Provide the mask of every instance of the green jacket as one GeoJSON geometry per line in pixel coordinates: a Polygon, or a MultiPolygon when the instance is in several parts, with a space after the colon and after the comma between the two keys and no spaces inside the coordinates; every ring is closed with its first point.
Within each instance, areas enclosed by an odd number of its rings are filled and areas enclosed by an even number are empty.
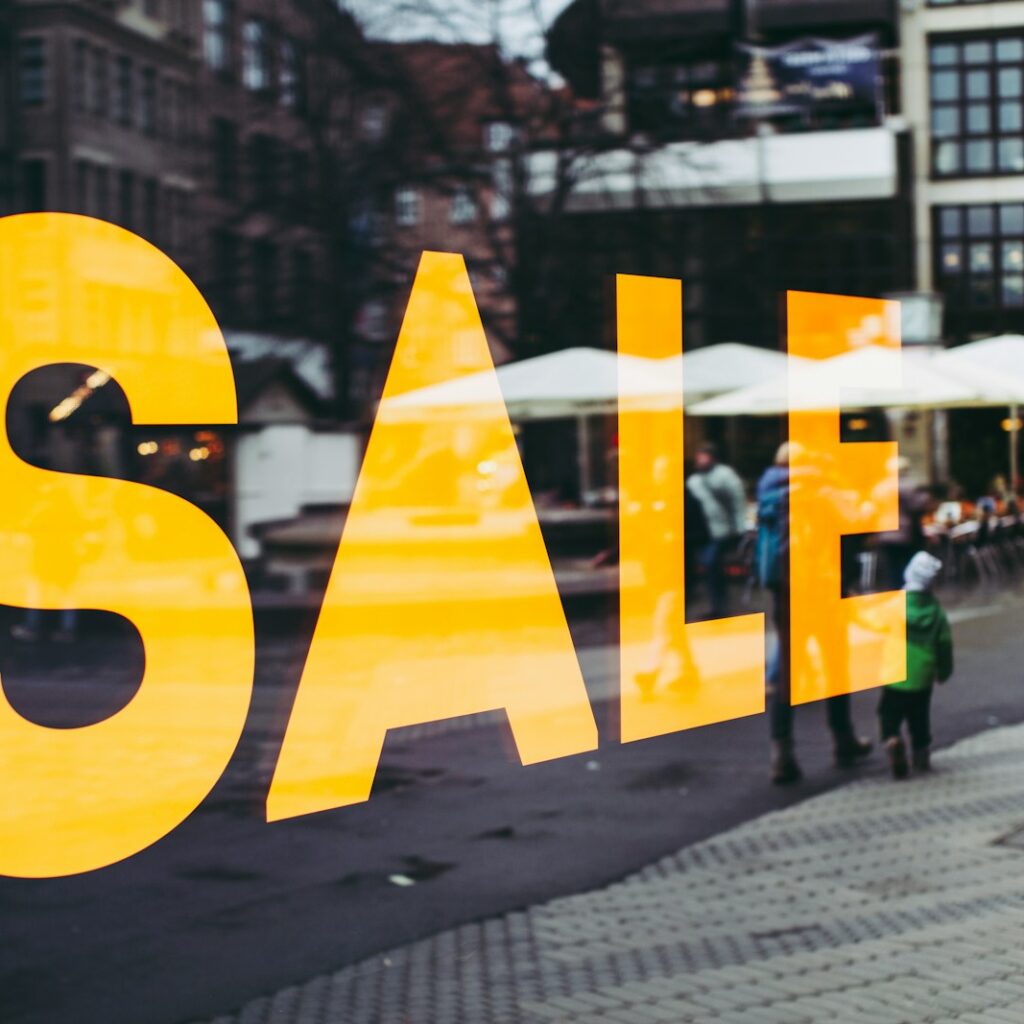
{"type": "Polygon", "coordinates": [[[929,689],[935,681],[944,682],[951,675],[953,668],[952,638],[948,620],[936,597],[929,592],[907,591],[906,595],[907,623],[907,675],[905,680],[891,685],[893,689],[916,692],[929,689]]]}

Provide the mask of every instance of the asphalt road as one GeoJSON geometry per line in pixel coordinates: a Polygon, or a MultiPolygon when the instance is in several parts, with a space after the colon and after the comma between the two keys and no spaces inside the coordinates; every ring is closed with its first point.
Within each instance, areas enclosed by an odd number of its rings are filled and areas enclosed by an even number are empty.
{"type": "MultiPolygon", "coordinates": [[[[262,641],[251,719],[230,770],[202,807],[171,835],[134,858],[89,875],[53,880],[0,879],[0,1019],[9,1024],[177,1024],[231,1009],[257,995],[460,923],[607,883],[671,851],[765,812],[845,782],[854,774],[833,769],[821,708],[798,709],[798,743],[807,778],[799,787],[781,790],[768,784],[766,721],[760,716],[624,746],[614,739],[613,704],[604,698],[615,681],[615,654],[599,608],[573,624],[603,734],[598,752],[529,767],[516,763],[504,725],[465,720],[440,728],[390,733],[372,798],[363,805],[268,825],[263,819],[263,802],[312,623],[305,622],[292,636],[262,641]]],[[[999,723],[1024,721],[1024,602],[1018,597],[976,595],[956,612],[957,672],[935,699],[936,741],[944,744],[999,723]]],[[[142,659],[135,638],[126,634],[64,648],[0,646],[0,673],[14,706],[56,726],[103,716],[130,696],[142,659]]],[[[873,732],[873,693],[855,696],[856,717],[863,732],[873,732]]],[[[882,771],[877,756],[859,771],[882,771]]]]}

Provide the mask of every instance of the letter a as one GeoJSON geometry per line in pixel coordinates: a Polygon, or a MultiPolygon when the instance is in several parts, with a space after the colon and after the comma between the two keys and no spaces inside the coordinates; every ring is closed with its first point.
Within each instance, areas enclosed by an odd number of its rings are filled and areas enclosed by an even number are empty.
{"type": "Polygon", "coordinates": [[[504,708],[522,763],[532,763],[594,749],[597,730],[464,263],[459,254],[423,253],[268,797],[267,816],[271,821],[366,801],[388,729],[504,708]]]}

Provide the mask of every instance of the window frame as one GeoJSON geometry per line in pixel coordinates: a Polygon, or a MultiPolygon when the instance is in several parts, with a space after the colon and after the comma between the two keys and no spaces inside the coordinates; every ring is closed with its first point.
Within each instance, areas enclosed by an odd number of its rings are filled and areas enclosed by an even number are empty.
{"type": "Polygon", "coordinates": [[[1017,202],[935,204],[932,208],[932,250],[934,279],[937,290],[947,297],[947,306],[954,314],[1015,315],[1024,318],[1024,199],[1017,202]],[[972,248],[980,249],[985,246],[990,249],[988,271],[971,268],[972,248]],[[991,282],[991,299],[987,302],[975,302],[973,282],[985,279],[991,282]],[[990,213],[991,226],[984,230],[972,230],[971,211],[990,213]],[[955,271],[947,270],[944,258],[947,250],[959,250],[959,266],[955,271]],[[1019,254],[1019,263],[1008,269],[1005,265],[1007,248],[1013,245],[1019,254]],[[1006,284],[1009,279],[1018,285],[1017,302],[1006,302],[1006,284]],[[1003,226],[1010,218],[1003,212],[1015,208],[1020,216],[1015,230],[1003,226]],[[946,215],[955,215],[959,225],[955,232],[946,230],[942,224],[946,215]]]}
{"type": "Polygon", "coordinates": [[[418,187],[410,185],[403,185],[395,189],[394,198],[394,221],[396,226],[405,228],[418,226],[422,222],[423,212],[423,204],[421,191],[418,187]]]}
{"type": "Polygon", "coordinates": [[[1024,27],[1012,29],[929,34],[926,41],[927,50],[929,177],[935,181],[1024,175],[1024,27]],[[974,143],[989,147],[985,166],[969,167],[970,148],[974,143]],[[937,97],[935,86],[938,75],[954,76],[953,95],[937,97]],[[968,60],[965,49],[972,44],[988,44],[989,52],[985,60],[968,60]],[[1015,57],[1000,59],[997,54],[999,44],[1006,41],[1017,42],[1021,51],[1015,57]],[[937,114],[954,111],[953,126],[949,131],[936,132],[937,114]],[[1018,90],[1002,92],[1005,72],[1016,72],[1018,90]],[[956,47],[956,58],[949,62],[936,60],[936,52],[943,47],[956,47]],[[1004,114],[1016,104],[1018,127],[1004,128],[1004,114]],[[949,170],[942,170],[942,153],[956,153],[955,165],[949,170]],[[972,81],[977,92],[971,96],[972,81]]]}
{"type": "Polygon", "coordinates": [[[274,67],[273,48],[274,33],[270,23],[265,17],[251,16],[245,19],[242,26],[242,84],[247,91],[259,95],[271,95],[274,90],[274,67]]]}
{"type": "Polygon", "coordinates": [[[17,101],[20,109],[38,110],[45,109],[51,101],[51,42],[44,33],[27,33],[18,37],[16,49],[17,101]],[[29,46],[37,50],[38,64],[31,69],[27,66],[28,58],[26,51],[29,46]],[[34,83],[31,90],[25,87],[29,79],[34,83]]]}

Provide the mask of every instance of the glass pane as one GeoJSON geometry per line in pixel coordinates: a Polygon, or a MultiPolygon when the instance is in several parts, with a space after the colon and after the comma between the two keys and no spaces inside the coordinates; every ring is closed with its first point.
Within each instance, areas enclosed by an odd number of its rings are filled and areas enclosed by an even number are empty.
{"type": "Polygon", "coordinates": [[[993,148],[991,140],[975,140],[967,143],[966,147],[966,170],[973,172],[983,172],[993,170],[993,148]]]}
{"type": "Polygon", "coordinates": [[[944,237],[956,237],[960,235],[962,231],[962,210],[958,207],[946,207],[939,210],[939,228],[940,234],[944,237]]]}
{"type": "Polygon", "coordinates": [[[975,99],[980,99],[987,98],[990,94],[990,74],[988,70],[969,71],[966,76],[966,94],[968,98],[975,99]]]}
{"type": "Polygon", "coordinates": [[[999,207],[999,215],[1000,231],[1003,235],[1016,234],[1024,235],[1024,205],[1016,204],[1007,204],[999,207]]]}
{"type": "Polygon", "coordinates": [[[998,61],[1003,62],[1019,61],[1024,60],[1024,39],[1016,38],[1010,39],[1001,39],[996,42],[996,57],[998,61]]]}
{"type": "Polygon", "coordinates": [[[1001,247],[1002,269],[1004,273],[1024,273],[1024,243],[1020,239],[1008,242],[1004,242],[1001,247]]]}
{"type": "Polygon", "coordinates": [[[931,79],[931,91],[932,99],[937,101],[958,99],[960,94],[959,79],[959,73],[955,71],[932,72],[931,79]]]}
{"type": "Polygon", "coordinates": [[[932,134],[936,137],[945,137],[954,136],[960,133],[960,111],[958,107],[935,107],[932,111],[932,134]]]}
{"type": "Polygon", "coordinates": [[[984,104],[972,104],[967,107],[967,129],[970,134],[987,134],[990,130],[990,109],[988,103],[984,104]]]}
{"type": "Polygon", "coordinates": [[[941,254],[941,269],[944,274],[959,274],[963,269],[963,257],[962,246],[957,243],[946,243],[942,245],[941,254]]]}
{"type": "Polygon", "coordinates": [[[970,280],[970,297],[971,305],[978,307],[989,307],[993,305],[994,299],[994,278],[986,276],[979,276],[970,280]]]}
{"type": "Polygon", "coordinates": [[[1002,302],[1004,306],[1015,307],[1024,307],[1024,275],[1015,275],[1004,275],[1002,279],[1002,302]]]}
{"type": "Polygon", "coordinates": [[[1006,101],[999,104],[999,129],[1004,132],[1021,130],[1024,125],[1024,118],[1022,118],[1022,103],[1018,101],[1006,101]]]}
{"type": "Polygon", "coordinates": [[[932,65],[952,65],[958,63],[960,45],[956,43],[942,43],[932,45],[930,52],[930,56],[932,65]]]}
{"type": "Polygon", "coordinates": [[[991,243],[984,243],[972,243],[969,248],[969,269],[972,274],[982,273],[987,274],[993,271],[993,247],[991,243]]]}
{"type": "Polygon", "coordinates": [[[973,237],[986,237],[994,234],[994,222],[993,207],[987,205],[967,207],[967,233],[973,237]]]}
{"type": "Polygon", "coordinates": [[[964,62],[970,64],[976,64],[989,63],[991,60],[991,43],[987,40],[977,40],[964,44],[963,55],[964,62]]]}
{"type": "Polygon", "coordinates": [[[961,166],[960,144],[955,142],[941,142],[935,146],[935,172],[939,175],[957,173],[961,166]]]}
{"type": "Polygon", "coordinates": [[[1018,137],[998,140],[998,166],[1001,171],[1017,172],[1024,171],[1024,139],[1018,137]]]}
{"type": "Polygon", "coordinates": [[[1022,71],[1018,68],[1001,68],[998,73],[998,92],[1001,97],[1017,97],[1021,95],[1022,91],[1022,71]]]}

